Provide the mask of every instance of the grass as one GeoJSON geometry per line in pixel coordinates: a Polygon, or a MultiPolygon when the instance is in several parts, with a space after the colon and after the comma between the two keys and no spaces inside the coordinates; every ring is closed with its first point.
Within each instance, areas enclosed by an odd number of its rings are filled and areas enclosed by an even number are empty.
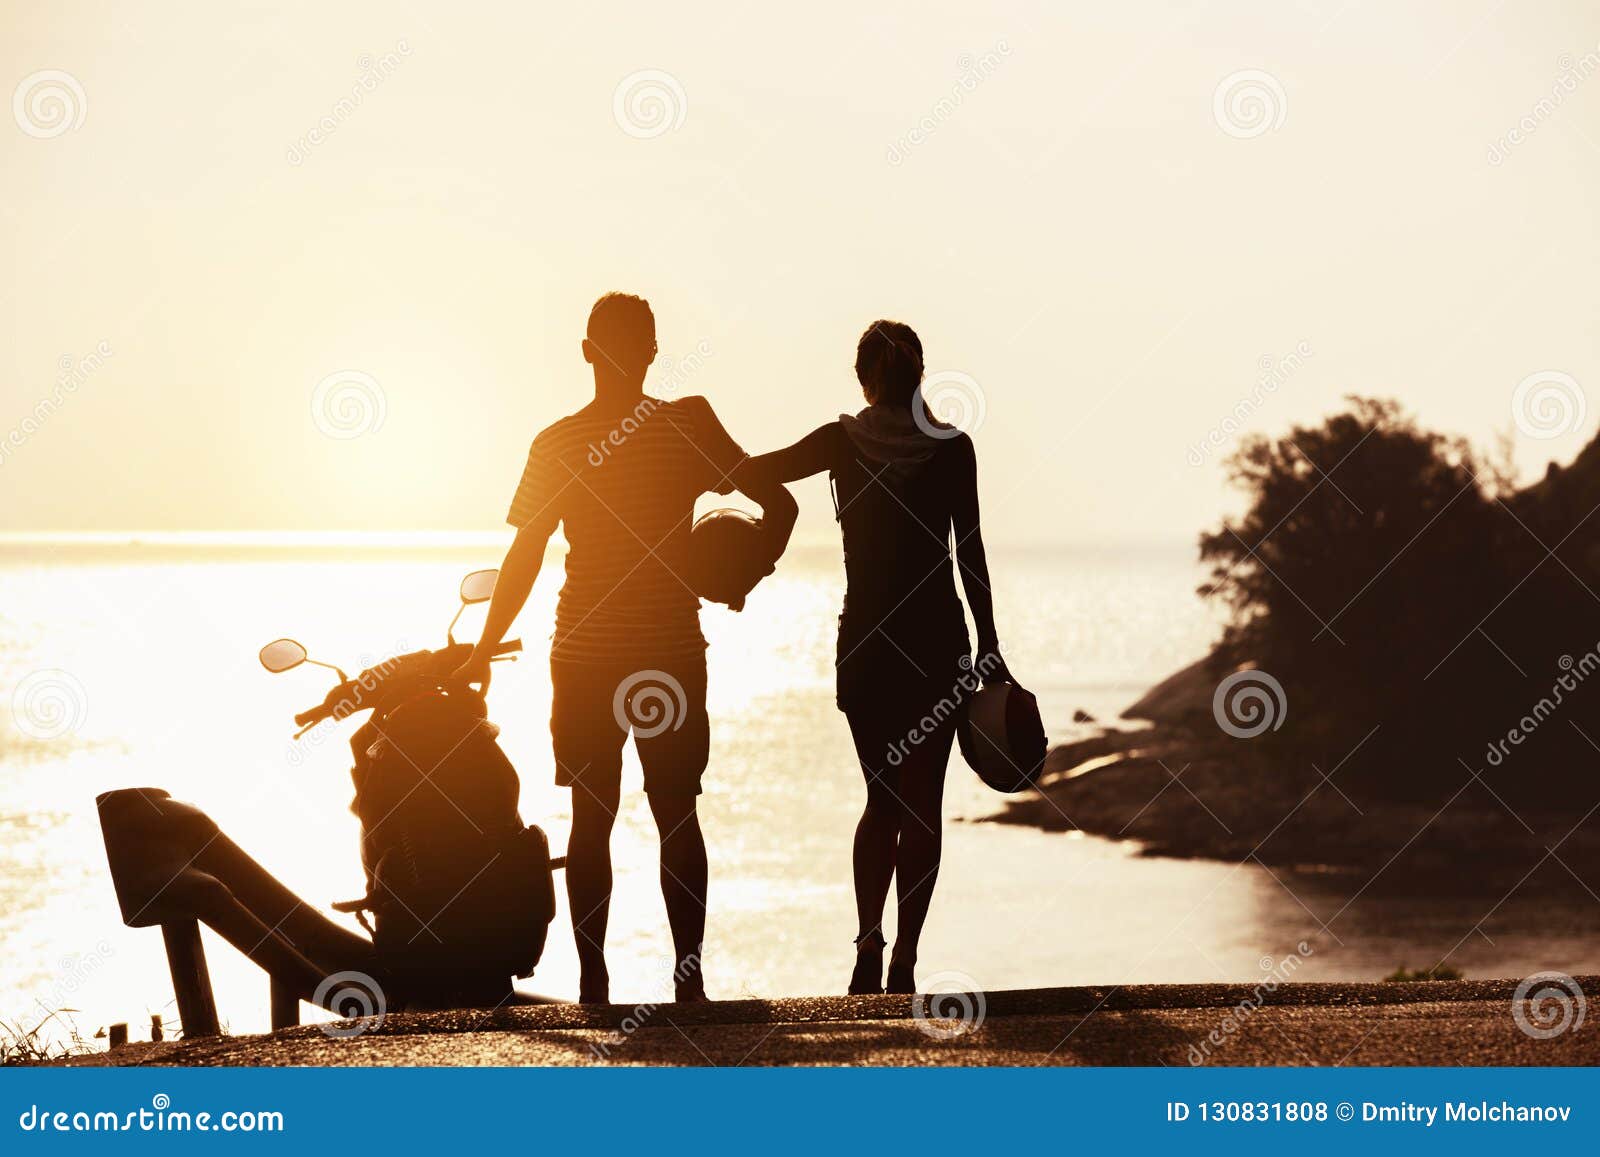
{"type": "Polygon", "coordinates": [[[72,1016],[76,1009],[61,1009],[50,1012],[30,1030],[21,1021],[0,1021],[0,1067],[40,1064],[53,1060],[95,1052],[95,1047],[83,1038],[72,1016]],[[65,1032],[65,1037],[43,1035],[45,1029],[53,1023],[65,1032]]]}

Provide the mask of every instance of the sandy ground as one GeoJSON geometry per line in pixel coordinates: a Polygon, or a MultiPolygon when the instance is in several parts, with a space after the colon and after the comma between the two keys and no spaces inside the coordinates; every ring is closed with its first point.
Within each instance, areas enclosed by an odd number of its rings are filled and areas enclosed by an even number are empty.
{"type": "MultiPolygon", "coordinates": [[[[918,997],[827,997],[647,1007],[560,1005],[388,1015],[378,1024],[351,1021],[281,1030],[273,1034],[133,1045],[68,1064],[207,1065],[968,1065],[1600,1065],[1600,1026],[1578,1015],[1582,1001],[1542,1010],[1567,1028],[1545,1040],[1528,1034],[1513,1015],[1516,980],[1384,984],[1284,984],[1272,992],[1236,985],[1062,988],[918,997]]],[[[1577,978],[1583,992],[1600,994],[1600,977],[1577,978]]],[[[1538,1028],[1539,1012],[1523,1001],[1522,1018],[1538,1028]]]]}

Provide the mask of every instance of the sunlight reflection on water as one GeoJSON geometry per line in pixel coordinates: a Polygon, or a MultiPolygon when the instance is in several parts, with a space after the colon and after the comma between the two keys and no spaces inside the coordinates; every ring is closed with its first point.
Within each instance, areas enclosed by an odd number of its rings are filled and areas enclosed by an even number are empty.
{"type": "MultiPolygon", "coordinates": [[[[41,667],[67,671],[83,688],[84,710],[76,732],[42,740],[19,731],[7,710],[0,721],[0,1018],[38,1021],[46,1009],[75,1008],[84,1030],[127,1019],[139,1039],[153,1011],[175,1020],[159,936],[120,925],[91,801],[99,790],[156,785],[207,809],[229,834],[309,902],[320,906],[361,892],[356,823],[348,811],[348,725],[324,725],[294,749],[292,713],[320,699],[328,683],[314,667],[270,677],[255,662],[261,643],[287,634],[350,671],[394,652],[441,644],[461,574],[496,561],[493,550],[364,555],[352,560],[319,553],[109,549],[35,551],[13,546],[0,552],[0,684],[9,689],[41,667]]],[[[740,615],[707,608],[714,748],[703,812],[712,865],[707,975],[713,996],[839,992],[851,961],[850,839],[862,794],[846,730],[832,703],[833,634],[841,587],[837,550],[796,548],[740,615]]],[[[947,823],[945,863],[923,947],[923,970],[959,969],[986,987],[1180,980],[1257,979],[1262,955],[1284,953],[1317,926],[1295,898],[1257,869],[1141,858],[1125,845],[991,824],[947,823]]],[[[1052,731],[1064,732],[1075,707],[1108,718],[1162,676],[1205,651],[1216,625],[1192,594],[1197,576],[1183,553],[1038,551],[994,552],[997,602],[1011,667],[1038,692],[1052,731]]],[[[490,705],[523,783],[522,812],[564,846],[569,814],[566,793],[552,784],[545,649],[559,575],[546,573],[521,621],[526,658],[497,667],[490,705]]],[[[617,1000],[657,999],[668,993],[669,946],[654,865],[654,836],[630,750],[614,850],[617,872],[609,951],[617,1000]]],[[[1427,916],[1387,922],[1379,909],[1342,948],[1315,956],[1302,975],[1371,977],[1428,956],[1409,944],[1426,930],[1427,916]]],[[[266,977],[225,945],[211,940],[211,968],[224,1020],[237,1032],[266,1027],[266,977]]],[[[531,990],[571,996],[577,971],[563,910],[531,990]]],[[[956,761],[946,811],[954,821],[994,814],[1000,802],[956,761]]],[[[1568,951],[1593,962],[1593,940],[1574,931],[1568,951]]],[[[470,638],[482,611],[469,611],[459,631],[470,638]]],[[[1302,897],[1322,886],[1311,876],[1294,885],[1302,897]]]]}

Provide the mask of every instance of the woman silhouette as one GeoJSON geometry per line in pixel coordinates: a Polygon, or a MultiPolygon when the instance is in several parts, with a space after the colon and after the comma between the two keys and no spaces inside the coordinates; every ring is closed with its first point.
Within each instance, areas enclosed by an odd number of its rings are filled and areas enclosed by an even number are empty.
{"type": "Polygon", "coordinates": [[[870,325],[858,342],[855,370],[868,405],[855,416],[843,415],[785,449],[752,459],[742,467],[764,482],[787,482],[827,471],[844,544],[847,590],[838,628],[837,703],[847,718],[867,788],[867,803],[855,832],[853,860],[859,931],[849,993],[913,993],[918,944],[940,864],[942,789],[961,701],[978,683],[1010,680],[999,651],[979,516],[974,447],[968,435],[931,417],[922,399],[923,354],[919,337],[904,323],[881,320],[870,325]],[[884,984],[882,920],[891,879],[897,881],[897,937],[884,984]],[[957,564],[979,638],[976,676],[962,607],[952,574],[951,533],[957,564]]]}

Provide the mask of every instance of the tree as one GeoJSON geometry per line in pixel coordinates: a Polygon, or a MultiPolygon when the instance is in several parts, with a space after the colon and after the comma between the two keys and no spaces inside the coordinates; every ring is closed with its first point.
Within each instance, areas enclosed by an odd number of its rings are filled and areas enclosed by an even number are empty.
{"type": "MultiPolygon", "coordinates": [[[[1280,438],[1248,437],[1228,462],[1230,479],[1250,496],[1245,514],[1200,537],[1201,558],[1212,564],[1211,581],[1201,592],[1226,601],[1234,611],[1217,656],[1231,665],[1251,660],[1283,684],[1290,698],[1291,737],[1323,748],[1333,762],[1377,725],[1388,726],[1387,743],[1422,740],[1437,723],[1440,712],[1501,688],[1498,676],[1485,685],[1475,626],[1505,593],[1507,584],[1494,555],[1504,516],[1493,499],[1507,486],[1502,470],[1487,467],[1463,440],[1420,429],[1394,402],[1352,396],[1350,410],[1280,438]],[[1470,662],[1450,662],[1466,639],[1474,639],[1470,662]]],[[[1438,752],[1453,767],[1453,752],[1438,752]]]]}

